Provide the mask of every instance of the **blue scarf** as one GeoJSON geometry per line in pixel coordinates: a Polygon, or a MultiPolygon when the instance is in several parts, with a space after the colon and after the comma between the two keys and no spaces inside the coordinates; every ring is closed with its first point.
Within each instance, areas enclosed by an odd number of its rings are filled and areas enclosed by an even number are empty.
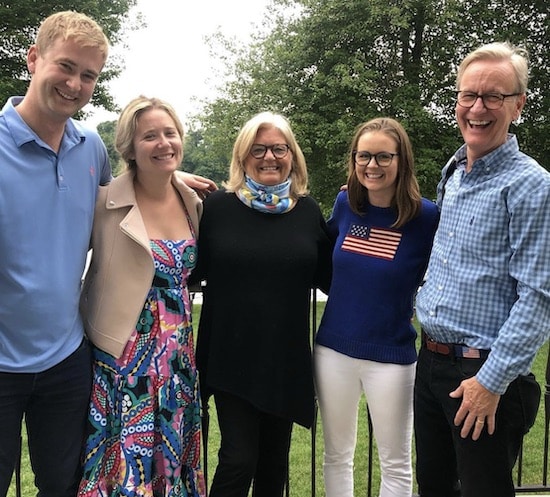
{"type": "Polygon", "coordinates": [[[289,211],[293,206],[294,201],[289,195],[291,182],[290,178],[278,185],[268,186],[257,183],[248,176],[245,176],[245,184],[237,193],[238,198],[247,206],[265,213],[278,214],[289,211]]]}

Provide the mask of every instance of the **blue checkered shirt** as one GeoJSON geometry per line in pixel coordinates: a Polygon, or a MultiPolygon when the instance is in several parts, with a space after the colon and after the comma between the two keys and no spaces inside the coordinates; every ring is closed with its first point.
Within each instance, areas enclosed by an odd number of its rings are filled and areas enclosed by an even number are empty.
{"type": "Polygon", "coordinates": [[[519,151],[516,137],[510,134],[507,142],[483,158],[476,160],[470,173],[465,173],[466,147],[461,147],[443,170],[442,177],[453,163],[458,166],[445,185],[443,179],[438,186],[438,203],[441,209],[441,216],[427,272],[427,280],[417,296],[417,316],[423,328],[432,339],[440,342],[464,344],[470,347],[492,350],[476,377],[483,386],[494,393],[503,394],[509,383],[519,375],[528,373],[537,351],[547,338],[550,330],[550,174],[531,158],[519,151]]]}

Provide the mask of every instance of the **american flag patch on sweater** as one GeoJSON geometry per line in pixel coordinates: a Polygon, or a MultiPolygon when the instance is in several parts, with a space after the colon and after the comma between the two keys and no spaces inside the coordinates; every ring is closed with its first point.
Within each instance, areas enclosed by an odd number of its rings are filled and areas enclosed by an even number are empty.
{"type": "Polygon", "coordinates": [[[359,254],[372,256],[388,260],[393,260],[399,245],[402,235],[401,233],[390,229],[364,226],[352,224],[342,243],[342,250],[359,254]]]}

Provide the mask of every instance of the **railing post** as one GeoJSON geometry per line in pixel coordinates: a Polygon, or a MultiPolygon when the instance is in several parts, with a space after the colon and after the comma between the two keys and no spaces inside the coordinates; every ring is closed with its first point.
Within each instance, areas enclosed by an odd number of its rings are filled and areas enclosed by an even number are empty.
{"type": "MultiPolygon", "coordinates": [[[[203,466],[203,473],[205,485],[205,497],[208,497],[209,490],[208,471],[208,447],[209,431],[210,417],[208,400],[204,401],[201,393],[200,392],[200,377],[199,380],[199,391],[201,414],[201,427],[203,458],[202,456],[203,466]]],[[[201,283],[196,283],[190,290],[190,299],[192,304],[196,293],[202,293],[203,291],[201,283]]]]}
{"type": "Polygon", "coordinates": [[[548,461],[549,439],[550,429],[549,431],[550,421],[550,347],[549,345],[547,359],[545,379],[544,406],[544,414],[545,418],[544,425],[544,444],[543,467],[543,486],[547,487],[548,469],[548,461]]]}
{"type": "Polygon", "coordinates": [[[518,454],[517,467],[517,482],[516,486],[521,488],[522,484],[522,475],[523,455],[523,438],[522,440],[518,454]]]}
{"type": "Polygon", "coordinates": [[[367,409],[366,409],[368,421],[368,434],[369,438],[368,447],[368,461],[367,484],[367,496],[372,497],[372,490],[373,468],[373,434],[372,436],[373,431],[372,422],[367,404],[367,409]]]}
{"type": "Polygon", "coordinates": [[[16,497],[21,497],[22,493],[21,482],[21,469],[22,447],[23,443],[22,441],[22,437],[20,437],[19,442],[18,456],[16,457],[15,472],[16,497]]]}
{"type": "MultiPolygon", "coordinates": [[[[311,497],[316,497],[316,440],[318,409],[317,399],[315,395],[314,417],[311,432],[311,444],[312,448],[311,453],[311,497]]],[[[311,347],[313,352],[315,341],[315,337],[317,330],[317,292],[315,288],[311,292],[310,327],[311,331],[311,347]]]]}
{"type": "Polygon", "coordinates": [[[202,411],[201,415],[202,431],[203,453],[203,472],[205,483],[205,487],[206,497],[208,497],[208,447],[209,425],[210,418],[208,401],[202,404],[202,411]]]}

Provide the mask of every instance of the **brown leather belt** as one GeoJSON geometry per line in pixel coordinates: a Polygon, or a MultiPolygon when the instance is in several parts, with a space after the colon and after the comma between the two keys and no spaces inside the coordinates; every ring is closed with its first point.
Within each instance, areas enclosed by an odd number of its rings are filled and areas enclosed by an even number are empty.
{"type": "Polygon", "coordinates": [[[463,358],[480,359],[484,359],[488,357],[490,350],[472,348],[464,345],[458,344],[441,343],[433,340],[422,330],[422,342],[429,351],[442,355],[463,358]]]}

